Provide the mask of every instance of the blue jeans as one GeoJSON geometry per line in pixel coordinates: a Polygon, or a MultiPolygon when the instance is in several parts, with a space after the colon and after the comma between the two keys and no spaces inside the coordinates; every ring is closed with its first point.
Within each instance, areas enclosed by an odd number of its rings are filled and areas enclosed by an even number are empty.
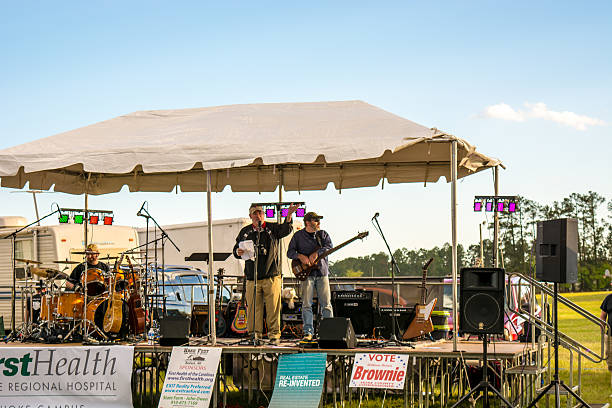
{"type": "Polygon", "coordinates": [[[312,303],[314,295],[314,291],[316,290],[319,306],[322,310],[322,318],[329,318],[333,317],[333,311],[331,303],[331,294],[328,276],[316,277],[309,276],[306,280],[302,282],[302,307],[303,329],[304,334],[314,335],[313,318],[312,303]]]}

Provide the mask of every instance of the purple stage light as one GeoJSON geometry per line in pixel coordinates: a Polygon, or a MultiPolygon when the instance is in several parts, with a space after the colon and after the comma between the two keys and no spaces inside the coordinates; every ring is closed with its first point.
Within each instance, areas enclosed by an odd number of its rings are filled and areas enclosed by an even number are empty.
{"type": "Polygon", "coordinates": [[[281,216],[283,217],[287,217],[288,213],[288,208],[282,208],[281,211],[281,216]]]}
{"type": "Polygon", "coordinates": [[[266,218],[274,218],[275,216],[275,209],[271,208],[269,208],[265,210],[266,218]]]}
{"type": "Polygon", "coordinates": [[[485,211],[489,212],[493,211],[493,202],[491,201],[487,201],[485,207],[485,211]]]}
{"type": "Polygon", "coordinates": [[[497,205],[497,211],[499,212],[503,212],[504,210],[504,202],[498,202],[497,205]]]}
{"type": "Polygon", "coordinates": [[[305,209],[303,208],[298,208],[295,213],[297,217],[304,217],[305,213],[305,209]]]}
{"type": "Polygon", "coordinates": [[[509,213],[510,211],[511,213],[516,211],[516,203],[512,202],[509,202],[508,209],[509,213]]]}
{"type": "Polygon", "coordinates": [[[479,212],[482,211],[482,202],[478,201],[476,202],[474,202],[474,210],[475,212],[479,212]]]}

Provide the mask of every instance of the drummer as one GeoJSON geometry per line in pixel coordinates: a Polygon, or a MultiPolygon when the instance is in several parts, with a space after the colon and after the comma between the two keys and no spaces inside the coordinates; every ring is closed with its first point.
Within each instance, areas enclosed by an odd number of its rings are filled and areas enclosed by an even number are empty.
{"type": "MultiPolygon", "coordinates": [[[[101,270],[106,273],[108,273],[110,269],[108,265],[98,260],[99,254],[98,246],[95,244],[88,244],[85,251],[87,264],[87,269],[96,268],[101,270]]],[[[83,273],[85,269],[85,263],[81,263],[75,267],[66,281],[66,288],[71,290],[75,288],[75,286],[80,285],[80,280],[83,273]]]]}

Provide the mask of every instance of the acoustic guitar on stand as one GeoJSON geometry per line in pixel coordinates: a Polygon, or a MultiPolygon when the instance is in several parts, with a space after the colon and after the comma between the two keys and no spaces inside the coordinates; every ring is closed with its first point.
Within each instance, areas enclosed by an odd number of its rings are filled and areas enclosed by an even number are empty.
{"type": "MultiPolygon", "coordinates": [[[[316,260],[310,265],[302,264],[300,260],[296,259],[292,260],[291,267],[292,271],[298,280],[302,281],[307,279],[311,271],[319,268],[319,264],[320,260],[358,239],[362,239],[368,236],[369,232],[365,231],[358,234],[354,237],[337,246],[326,251],[322,254],[317,256],[316,260]]],[[[317,247],[313,253],[317,253],[320,248],[321,247],[317,247]]]]}
{"type": "Polygon", "coordinates": [[[420,304],[417,304],[415,308],[415,316],[414,318],[404,333],[401,339],[406,340],[418,337],[432,332],[434,328],[431,319],[431,315],[437,301],[436,297],[426,305],[426,280],[428,268],[434,259],[430,258],[422,269],[423,273],[422,274],[421,295],[420,304]]]}

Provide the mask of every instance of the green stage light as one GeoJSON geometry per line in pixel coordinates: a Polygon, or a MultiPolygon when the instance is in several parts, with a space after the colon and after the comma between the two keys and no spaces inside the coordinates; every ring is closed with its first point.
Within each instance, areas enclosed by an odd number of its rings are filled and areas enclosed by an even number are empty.
{"type": "Polygon", "coordinates": [[[69,216],[66,214],[59,216],[59,223],[68,223],[69,221],[69,216]]]}
{"type": "Polygon", "coordinates": [[[77,224],[83,224],[84,216],[82,215],[74,215],[74,223],[77,224]]]}

